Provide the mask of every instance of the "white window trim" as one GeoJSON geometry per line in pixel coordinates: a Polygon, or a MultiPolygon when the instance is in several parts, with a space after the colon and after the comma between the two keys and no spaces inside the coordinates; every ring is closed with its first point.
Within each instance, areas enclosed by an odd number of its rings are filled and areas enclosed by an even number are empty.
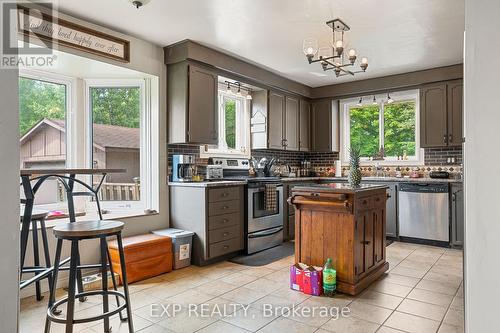
{"type": "MultiPolygon", "coordinates": [[[[74,137],[76,132],[74,126],[75,121],[73,121],[77,110],[76,103],[77,99],[76,94],[76,80],[75,78],[59,74],[33,69],[24,69],[19,68],[19,77],[51,83],[65,85],[66,87],[66,111],[65,120],[66,159],[65,164],[67,168],[76,168],[76,149],[74,137]]],[[[46,204],[37,204],[36,207],[40,209],[49,210],[58,210],[66,208],[66,202],[62,202],[46,204]]],[[[75,198],[75,206],[79,206],[76,202],[78,198],[75,198]]]]}
{"type": "Polygon", "coordinates": [[[219,132],[219,138],[217,147],[205,145],[200,147],[200,157],[203,158],[217,157],[240,158],[250,158],[251,153],[250,144],[250,101],[245,98],[245,96],[237,96],[224,90],[218,90],[219,132]],[[236,146],[241,148],[239,149],[227,149],[225,141],[223,139],[225,131],[224,114],[225,110],[224,105],[224,99],[227,98],[236,99],[242,109],[243,112],[237,112],[236,119],[236,146]]]}
{"type": "MultiPolygon", "coordinates": [[[[391,97],[395,102],[412,99],[416,100],[415,113],[416,111],[415,121],[416,156],[410,157],[406,160],[399,160],[395,157],[387,157],[383,160],[372,160],[368,157],[362,158],[360,164],[365,166],[375,164],[391,166],[398,165],[408,165],[417,166],[424,165],[424,150],[420,146],[420,114],[419,109],[420,103],[418,90],[410,90],[404,91],[390,93],[391,97]]],[[[361,96],[357,97],[341,100],[340,105],[341,112],[340,117],[340,129],[341,133],[340,138],[340,158],[342,162],[342,165],[349,165],[349,159],[350,129],[350,119],[349,108],[357,104],[361,96]]],[[[383,111],[384,105],[387,98],[387,94],[375,94],[379,107],[383,111]]],[[[363,100],[372,101],[373,95],[368,96],[363,96],[363,100]]],[[[379,124],[380,128],[383,128],[384,124],[382,119],[379,124]]],[[[383,118],[383,113],[382,111],[381,118],[383,118]]]]}
{"type": "MultiPolygon", "coordinates": [[[[87,140],[85,149],[86,153],[86,167],[92,167],[92,120],[91,99],[90,89],[97,87],[139,87],[141,90],[141,106],[140,127],[141,131],[140,154],[141,158],[140,167],[141,191],[141,197],[140,201],[107,201],[101,202],[101,206],[106,209],[121,210],[132,210],[145,209],[158,210],[159,204],[159,169],[158,165],[159,157],[159,143],[158,136],[159,134],[158,123],[159,112],[153,112],[153,110],[158,110],[159,105],[156,101],[159,93],[158,88],[158,82],[152,82],[152,78],[144,79],[89,79],[85,80],[85,113],[86,125],[85,131],[87,140]]],[[[89,201],[89,204],[94,205],[94,203],[89,201]]]]}

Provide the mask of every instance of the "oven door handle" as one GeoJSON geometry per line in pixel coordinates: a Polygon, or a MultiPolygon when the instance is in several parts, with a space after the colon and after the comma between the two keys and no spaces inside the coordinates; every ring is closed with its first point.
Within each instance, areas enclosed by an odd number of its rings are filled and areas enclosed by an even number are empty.
{"type": "Polygon", "coordinates": [[[248,238],[259,238],[268,236],[276,234],[282,231],[283,229],[283,227],[281,226],[279,227],[278,227],[263,231],[254,233],[248,235],[248,238]]]}

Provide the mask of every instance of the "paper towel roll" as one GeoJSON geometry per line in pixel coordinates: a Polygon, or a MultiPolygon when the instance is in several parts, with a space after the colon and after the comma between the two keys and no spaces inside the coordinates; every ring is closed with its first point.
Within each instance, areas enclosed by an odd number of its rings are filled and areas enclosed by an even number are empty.
{"type": "Polygon", "coordinates": [[[342,165],[340,160],[336,160],[335,163],[335,177],[342,177],[342,165]]]}

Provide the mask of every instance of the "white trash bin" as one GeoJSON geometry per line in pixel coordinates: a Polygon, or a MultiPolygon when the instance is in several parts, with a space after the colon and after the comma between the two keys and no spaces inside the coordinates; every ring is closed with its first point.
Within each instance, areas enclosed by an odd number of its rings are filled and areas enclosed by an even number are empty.
{"type": "Polygon", "coordinates": [[[190,266],[191,262],[192,240],[194,232],[171,228],[167,229],[152,231],[152,233],[157,235],[170,237],[172,240],[172,250],[174,257],[173,268],[178,269],[190,266]]]}

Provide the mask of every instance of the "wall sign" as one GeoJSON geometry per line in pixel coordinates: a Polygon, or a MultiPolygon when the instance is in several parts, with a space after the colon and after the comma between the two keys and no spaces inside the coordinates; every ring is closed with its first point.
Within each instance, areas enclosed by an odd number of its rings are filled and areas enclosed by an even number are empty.
{"type": "Polygon", "coordinates": [[[26,36],[38,37],[40,40],[61,45],[123,62],[130,62],[130,42],[120,38],[110,35],[61,19],[55,18],[53,16],[22,6],[18,6],[18,31],[26,36]]]}

